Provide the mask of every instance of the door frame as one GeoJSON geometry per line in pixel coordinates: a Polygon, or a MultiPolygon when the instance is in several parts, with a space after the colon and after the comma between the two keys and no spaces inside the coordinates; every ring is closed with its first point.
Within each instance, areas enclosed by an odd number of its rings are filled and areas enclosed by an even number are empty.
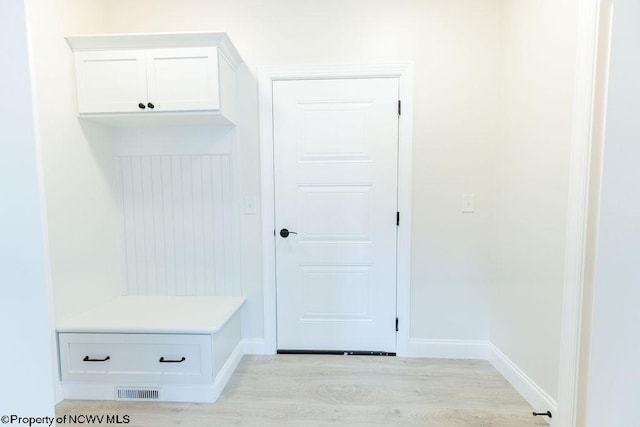
{"type": "Polygon", "coordinates": [[[262,66],[259,70],[259,112],[260,134],[261,184],[261,218],[264,315],[264,351],[268,354],[275,354],[277,350],[275,241],[275,204],[273,117],[273,82],[283,80],[305,80],[357,78],[399,78],[399,98],[402,102],[402,113],[399,117],[398,146],[398,209],[401,214],[401,224],[397,232],[396,309],[399,320],[396,338],[396,355],[401,356],[409,356],[411,231],[412,171],[413,89],[413,64],[409,63],[393,64],[351,65],[304,65],[262,66]]]}
{"type": "Polygon", "coordinates": [[[591,344],[591,321],[593,314],[593,288],[595,284],[593,275],[597,253],[598,217],[600,198],[600,174],[603,158],[593,150],[602,150],[606,117],[606,107],[611,19],[611,9],[616,0],[584,0],[579,2],[578,8],[573,118],[570,157],[569,184],[564,273],[560,353],[558,386],[557,415],[553,424],[559,426],[575,426],[586,422],[591,344]]]}

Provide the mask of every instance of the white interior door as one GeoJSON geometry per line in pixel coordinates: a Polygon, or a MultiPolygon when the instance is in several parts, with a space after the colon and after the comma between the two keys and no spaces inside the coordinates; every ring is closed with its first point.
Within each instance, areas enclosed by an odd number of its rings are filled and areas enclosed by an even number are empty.
{"type": "Polygon", "coordinates": [[[277,311],[277,344],[279,350],[320,350],[396,352],[396,240],[398,120],[398,78],[393,78],[274,81],[273,86],[277,311]],[[283,228],[295,233],[284,237],[283,228]]]}

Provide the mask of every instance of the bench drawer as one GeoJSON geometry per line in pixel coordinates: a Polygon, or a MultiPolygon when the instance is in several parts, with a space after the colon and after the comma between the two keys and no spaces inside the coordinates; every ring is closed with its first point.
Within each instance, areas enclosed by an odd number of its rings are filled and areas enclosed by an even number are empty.
{"type": "Polygon", "coordinates": [[[140,384],[161,383],[182,383],[187,384],[212,382],[212,344],[210,335],[152,334],[78,333],[59,333],[61,373],[61,381],[140,384]]]}

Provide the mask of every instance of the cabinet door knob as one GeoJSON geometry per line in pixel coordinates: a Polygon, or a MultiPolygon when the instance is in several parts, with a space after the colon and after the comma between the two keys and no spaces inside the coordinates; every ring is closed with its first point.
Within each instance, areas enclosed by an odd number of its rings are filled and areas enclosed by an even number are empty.
{"type": "Polygon", "coordinates": [[[145,109],[146,107],[143,103],[139,103],[138,106],[140,109],[145,109]]]}
{"type": "Polygon", "coordinates": [[[147,105],[150,109],[154,109],[155,107],[153,103],[148,103],[147,105]]]}

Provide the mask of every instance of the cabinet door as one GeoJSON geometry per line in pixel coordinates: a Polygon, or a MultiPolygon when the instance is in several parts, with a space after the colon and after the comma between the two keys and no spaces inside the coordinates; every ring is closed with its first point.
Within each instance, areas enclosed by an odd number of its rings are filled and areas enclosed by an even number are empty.
{"type": "Polygon", "coordinates": [[[144,50],[123,50],[121,51],[97,51],[77,52],[75,56],[77,86],[78,94],[78,109],[80,113],[115,113],[140,111],[139,103],[147,104],[147,93],[144,50]]]}
{"type": "Polygon", "coordinates": [[[155,111],[220,110],[218,59],[218,50],[214,47],[197,47],[195,48],[155,49],[146,51],[147,69],[148,101],[155,106],[155,111]]]}

